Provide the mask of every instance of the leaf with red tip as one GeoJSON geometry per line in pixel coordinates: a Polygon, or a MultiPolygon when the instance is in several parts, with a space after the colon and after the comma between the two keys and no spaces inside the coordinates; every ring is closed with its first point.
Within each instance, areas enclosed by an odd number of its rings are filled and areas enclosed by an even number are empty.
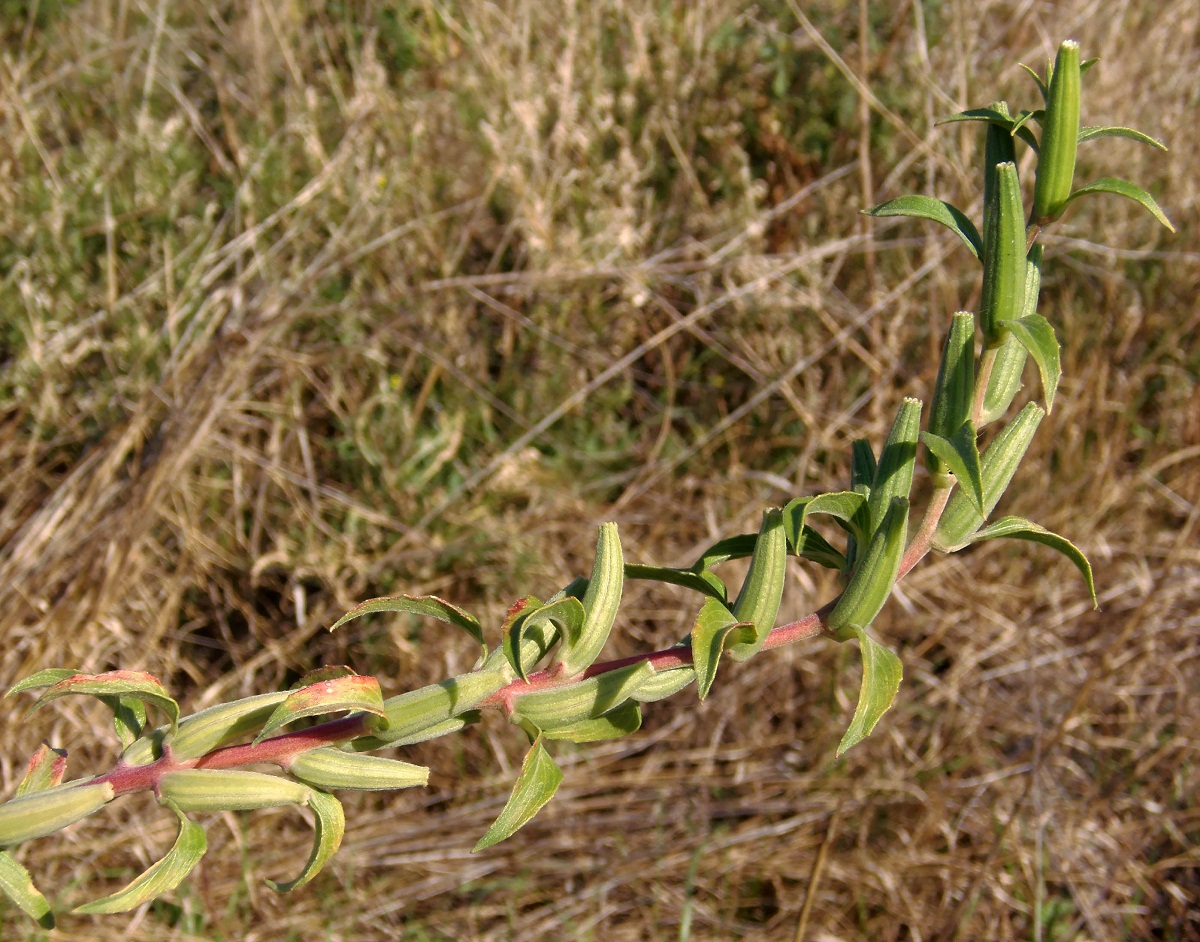
{"type": "Polygon", "coordinates": [[[146,672],[122,670],[117,670],[98,674],[73,674],[57,681],[47,688],[27,712],[32,714],[51,701],[70,695],[85,695],[97,697],[113,705],[120,721],[121,707],[129,709],[131,721],[136,721],[137,710],[124,701],[138,701],[151,704],[161,710],[168,718],[173,730],[176,726],[179,718],[179,706],[156,677],[146,672]]]}
{"type": "Polygon", "coordinates": [[[382,717],[386,716],[378,680],[370,676],[350,674],[317,681],[294,691],[273,712],[262,730],[254,741],[259,742],[280,728],[300,718],[342,711],[362,711],[382,717]]]}
{"type": "Polygon", "coordinates": [[[465,630],[482,645],[483,639],[482,630],[477,619],[461,608],[435,596],[416,596],[404,595],[393,597],[383,597],[365,601],[344,615],[330,627],[330,631],[334,630],[349,621],[367,614],[382,612],[399,612],[430,617],[455,625],[465,630]]]}
{"type": "Polygon", "coordinates": [[[65,772],[67,757],[66,751],[54,748],[43,742],[29,761],[25,775],[15,791],[15,797],[52,787],[61,783],[65,772]]]}

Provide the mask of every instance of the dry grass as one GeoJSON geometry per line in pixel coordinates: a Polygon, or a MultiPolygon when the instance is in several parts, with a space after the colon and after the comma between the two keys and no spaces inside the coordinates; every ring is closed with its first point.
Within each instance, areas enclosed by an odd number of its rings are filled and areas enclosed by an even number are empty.
{"type": "MultiPolygon", "coordinates": [[[[869,5],[871,44],[860,44],[858,11],[835,2],[535,4],[244,3],[4,2],[0,72],[0,682],[49,665],[154,670],[192,707],[276,687],[319,663],[354,663],[396,693],[469,666],[465,642],[386,620],[329,637],[322,628],[359,599],[391,591],[440,592],[496,620],[518,594],[552,590],[588,565],[594,523],[617,518],[631,558],[680,561],[713,538],[755,526],[761,506],[842,482],[850,438],[879,435],[901,395],[925,394],[948,313],[972,302],[973,268],[947,237],[912,225],[863,226],[856,208],[916,188],[961,202],[975,195],[976,134],[930,125],[954,108],[1033,92],[1012,62],[1039,63],[1057,38],[1072,36],[1105,61],[1089,76],[1086,120],[1133,124],[1173,144],[1165,159],[1120,142],[1084,152],[1084,175],[1117,171],[1160,192],[1182,235],[1167,239],[1132,203],[1086,203],[1048,242],[1047,312],[1065,337],[1066,382],[1008,505],[1076,538],[1096,563],[1104,610],[1092,613],[1068,565],[1035,548],[996,546],[927,563],[909,577],[879,625],[907,664],[902,699],[871,740],[834,761],[856,677],[852,652],[813,642],[728,670],[703,706],[684,695],[651,709],[642,733],[623,742],[562,752],[568,778],[554,803],[510,842],[473,858],[468,850],[503,803],[521,754],[521,737],[499,723],[410,750],[435,772],[428,792],[347,800],[350,830],[339,858],[309,891],[279,899],[260,882],[297,868],[308,839],[297,814],[255,814],[212,822],[209,857],[177,899],[124,918],[65,917],[55,939],[210,939],[1200,939],[1197,693],[1200,688],[1200,434],[1196,153],[1200,151],[1200,14],[1187,0],[949,5],[869,5]]],[[[152,803],[126,800],[102,817],[22,851],[41,884],[69,907],[128,877],[171,840],[152,803]]],[[[5,788],[42,737],[70,747],[75,774],[112,759],[98,712],[74,703],[27,723],[14,703],[0,713],[5,788]]],[[[688,598],[631,585],[614,654],[671,642],[689,627],[688,598]]],[[[801,615],[835,588],[822,574],[796,571],[784,614],[801,615]]],[[[37,937],[5,913],[3,939],[37,937]]]]}

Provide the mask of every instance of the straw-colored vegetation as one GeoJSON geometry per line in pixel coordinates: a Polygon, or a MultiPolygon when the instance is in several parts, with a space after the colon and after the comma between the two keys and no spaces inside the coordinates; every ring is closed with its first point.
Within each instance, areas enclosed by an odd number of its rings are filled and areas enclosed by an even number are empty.
{"type": "MultiPolygon", "coordinates": [[[[345,848],[312,887],[285,899],[262,883],[292,873],[311,840],[296,811],[227,816],[209,826],[209,855],[175,899],[124,918],[65,917],[53,938],[150,940],[1199,939],[1200,434],[1196,156],[1200,149],[1200,10],[1188,0],[985,4],[792,2],[414,3],[2,0],[0,29],[0,684],[48,666],[152,670],[191,708],[281,687],[318,665],[350,663],[394,694],[471,666],[469,639],[401,618],[323,629],[362,598],[393,592],[436,593],[484,612],[493,627],[517,596],[552,591],[589,567],[595,522],[619,520],[629,559],[683,563],[717,537],[756,528],[761,507],[844,483],[849,440],[881,435],[901,396],[927,395],[951,311],[973,305],[974,264],[952,236],[910,223],[865,221],[856,210],[907,191],[933,192],[958,204],[977,196],[980,127],[933,128],[938,116],[997,97],[1030,102],[1037,92],[1012,61],[1039,65],[1064,36],[1103,60],[1086,78],[1084,123],[1132,124],[1171,143],[1169,156],[1110,142],[1124,163],[1096,168],[1082,149],[1080,181],[1117,169],[1158,194],[1182,234],[1172,238],[1131,202],[1088,200],[1048,237],[1044,310],[1064,337],[1065,383],[1007,505],[1078,541],[1095,563],[1103,610],[1094,613],[1069,563],[1043,549],[999,543],[928,561],[905,580],[878,625],[907,665],[899,702],[870,740],[834,761],[857,684],[854,653],[819,639],[725,668],[704,705],[685,695],[652,707],[637,737],[559,752],[567,777],[555,801],[509,842],[473,857],[468,852],[506,799],[525,740],[499,720],[407,751],[433,770],[430,789],[348,799],[345,848]]],[[[174,821],[143,796],[20,854],[61,909],[119,886],[171,843],[174,821]]],[[[80,700],[26,719],[10,700],[0,714],[5,795],[42,738],[70,749],[73,775],[112,762],[103,709],[80,700]]],[[[687,633],[695,606],[668,590],[631,583],[611,655],[664,646],[687,633]]],[[[836,590],[824,573],[795,567],[782,618],[800,616],[836,590]]],[[[11,908],[0,925],[3,939],[38,937],[11,908]]]]}

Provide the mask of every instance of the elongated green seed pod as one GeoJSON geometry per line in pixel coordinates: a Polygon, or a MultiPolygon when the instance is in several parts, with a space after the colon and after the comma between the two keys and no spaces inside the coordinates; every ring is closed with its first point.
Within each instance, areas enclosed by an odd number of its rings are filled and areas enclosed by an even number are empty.
{"type": "Polygon", "coordinates": [[[738,621],[753,626],[755,640],[734,644],[729,649],[729,655],[736,661],[745,661],[761,649],[776,620],[782,597],[786,575],[787,547],[786,531],[781,508],[772,508],[765,511],[747,575],[732,610],[738,621]]]}
{"type": "Polygon", "coordinates": [[[852,577],[827,620],[827,624],[840,642],[856,637],[850,626],[865,628],[872,622],[885,603],[895,583],[906,545],[909,503],[906,497],[894,497],[884,518],[873,537],[852,577]]]}
{"type": "MultiPolygon", "coordinates": [[[[974,342],[975,320],[973,314],[961,312],[954,315],[942,352],[929,421],[929,432],[947,439],[952,438],[970,417],[974,387],[974,342]]],[[[945,464],[930,450],[926,448],[925,459],[927,468],[938,486],[947,485],[945,464]]]]}
{"type": "Polygon", "coordinates": [[[996,166],[996,184],[991,203],[984,211],[991,214],[993,221],[984,244],[983,279],[980,307],[980,322],[987,345],[995,345],[1007,338],[1000,323],[1019,317],[1023,305],[1026,276],[1026,257],[1024,215],[1017,168],[1014,163],[1005,162],[996,166]]]}
{"type": "Polygon", "coordinates": [[[274,775],[242,770],[189,769],[168,773],[162,777],[157,790],[161,800],[171,802],[182,811],[205,812],[258,809],[293,804],[306,804],[310,793],[309,787],[293,780],[274,775]]]}
{"type": "Polygon", "coordinates": [[[869,496],[868,505],[872,533],[879,527],[894,498],[899,497],[907,498],[911,490],[915,467],[923,402],[919,399],[907,398],[901,404],[881,453],[869,496]]]}
{"type": "MultiPolygon", "coordinates": [[[[994,227],[994,210],[997,181],[996,167],[1004,163],[1016,163],[1014,139],[1010,131],[1000,125],[989,122],[986,129],[984,155],[984,193],[983,239],[986,246],[989,231],[994,227]]],[[[1010,113],[1006,101],[993,102],[989,107],[1007,117],[1010,113]]]]}
{"type": "MultiPolygon", "coordinates": [[[[1000,418],[1006,413],[1017,393],[1022,387],[1022,374],[1028,355],[1027,348],[1011,335],[997,348],[986,390],[979,426],[983,426],[1000,418]]],[[[1035,243],[1028,252],[1023,302],[1021,312],[1022,317],[1037,314],[1040,291],[1043,247],[1040,243],[1035,243]]]]}
{"type": "Polygon", "coordinates": [[[559,688],[532,692],[516,697],[513,715],[528,720],[545,731],[601,716],[633,697],[642,684],[654,676],[653,666],[644,661],[559,688]]]}
{"type": "Polygon", "coordinates": [[[954,494],[940,520],[931,545],[942,552],[951,552],[961,547],[969,536],[979,529],[995,507],[1010,483],[1045,413],[1036,403],[1029,403],[997,437],[982,455],[981,466],[985,515],[981,516],[961,491],[954,494]]]}
{"type": "Polygon", "coordinates": [[[560,659],[564,672],[569,676],[579,673],[591,665],[601,653],[615,622],[622,596],[624,576],[624,562],[616,523],[606,523],[600,527],[593,569],[582,601],[585,615],[578,641],[563,653],[560,659]]]}
{"type": "Polygon", "coordinates": [[[0,846],[12,845],[51,834],[97,811],[114,798],[114,789],[109,783],[95,785],[62,785],[31,793],[0,805],[0,846]]]}
{"type": "MultiPolygon", "coordinates": [[[[174,734],[163,728],[163,743],[170,748],[173,757],[177,759],[193,758],[204,754],[232,740],[257,731],[280,703],[286,699],[291,691],[280,691],[246,698],[210,707],[182,720],[174,734]]],[[[143,737],[128,748],[121,758],[126,764],[137,765],[155,758],[147,754],[150,744],[147,737],[143,737]]]]}
{"type": "Polygon", "coordinates": [[[389,758],[357,753],[351,753],[332,747],[321,747],[296,755],[286,766],[287,772],[305,783],[325,790],[338,789],[374,790],[396,789],[426,785],[429,777],[429,768],[389,758]]]}
{"type": "Polygon", "coordinates": [[[1033,222],[1040,226],[1052,221],[1060,215],[1071,193],[1080,125],[1081,73],[1078,43],[1066,40],[1059,48],[1049,85],[1039,153],[1034,195],[1033,222]]]}

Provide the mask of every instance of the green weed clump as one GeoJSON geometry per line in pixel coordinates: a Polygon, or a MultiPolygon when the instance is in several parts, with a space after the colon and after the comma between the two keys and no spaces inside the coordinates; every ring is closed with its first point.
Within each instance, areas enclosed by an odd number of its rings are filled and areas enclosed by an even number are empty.
{"type": "MultiPolygon", "coordinates": [[[[931,552],[950,554],[981,542],[1011,537],[1059,550],[1079,569],[1094,605],[1096,594],[1090,562],[1070,540],[1020,516],[993,516],[1055,399],[1062,372],[1058,331],[1038,310],[1042,278],[1042,233],[1082,197],[1106,192],[1130,198],[1172,228],[1152,196],[1128,181],[1107,177],[1075,186],[1076,148],[1091,141],[1118,136],[1162,149],[1162,143],[1128,127],[1080,127],[1081,80],[1095,60],[1081,60],[1077,44],[1065,41],[1044,76],[1032,73],[1043,100],[1034,110],[1011,109],[1003,100],[946,119],[981,122],[985,128],[982,225],[953,204],[926,196],[903,196],[867,210],[872,217],[903,216],[934,220],[952,230],[981,265],[980,310],[951,316],[928,409],[915,397],[903,400],[882,446],[855,440],[847,488],[805,496],[763,511],[760,530],[724,537],[686,567],[667,567],[627,561],[615,523],[601,525],[591,570],[543,599],[528,594],[514,602],[495,635],[460,606],[434,595],[396,595],[364,601],[330,627],[374,614],[399,612],[441,622],[466,632],[480,648],[475,667],[450,679],[385,699],[377,679],[343,666],[309,672],[288,689],[221,703],[187,717],[156,676],[129,669],[94,674],[49,667],[15,684],[7,694],[37,693],[31,713],[65,697],[92,696],[110,707],[123,750],[113,769],[65,783],[66,753],[44,745],[32,758],[14,796],[0,807],[0,846],[7,848],[57,832],[127,794],[149,792],[178,819],[178,836],[168,853],[122,890],[74,908],[81,914],[125,912],[178,888],[207,851],[206,833],[193,814],[307,805],[316,821],[312,852],[294,878],[270,884],[282,893],[308,884],[338,849],[346,826],[339,790],[380,791],[427,784],[429,769],[373,753],[459,732],[479,721],[483,710],[498,710],[529,738],[530,747],[508,801],[474,848],[479,852],[510,837],[550,801],[565,776],[552,755],[555,743],[589,743],[626,737],[640,728],[644,706],[694,687],[701,700],[709,696],[724,656],[743,662],[783,645],[823,635],[837,642],[857,641],[863,665],[858,702],[837,750],[839,755],[868,737],[894,702],[904,672],[901,660],[873,626],[897,583],[931,552]],[[599,660],[619,619],[625,583],[633,579],[685,587],[701,598],[689,636],[669,648],[608,661],[599,660]],[[796,560],[834,571],[843,587],[837,596],[805,618],[777,625],[789,566],[796,560]],[[1011,410],[1027,357],[1040,375],[1043,402],[1011,410]],[[1032,205],[1027,211],[1017,152],[1023,146],[1037,153],[1032,205]],[[914,514],[911,495],[920,454],[933,484],[921,515],[914,514]],[[748,560],[740,587],[733,592],[721,567],[731,560],[748,560]],[[248,769],[261,763],[277,766],[277,774],[248,769]]],[[[43,926],[54,925],[54,915],[24,866],[6,849],[0,852],[0,890],[43,926]]]]}

